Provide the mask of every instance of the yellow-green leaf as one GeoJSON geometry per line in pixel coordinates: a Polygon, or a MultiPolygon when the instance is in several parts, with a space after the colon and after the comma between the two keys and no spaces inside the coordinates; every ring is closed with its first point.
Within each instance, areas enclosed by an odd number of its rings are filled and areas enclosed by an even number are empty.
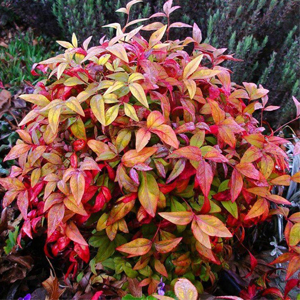
{"type": "Polygon", "coordinates": [[[50,102],[46,97],[40,94],[23,94],[18,97],[28,102],[30,102],[36,105],[43,107],[47,106],[50,102]]]}
{"type": "Polygon", "coordinates": [[[196,71],[203,57],[203,55],[200,55],[198,56],[188,63],[184,69],[183,76],[184,79],[188,78],[191,75],[196,71]]]}
{"type": "Polygon", "coordinates": [[[60,105],[50,109],[48,115],[49,124],[51,129],[53,133],[56,133],[59,125],[59,119],[61,111],[61,107],[60,105]]]}
{"type": "Polygon", "coordinates": [[[141,183],[138,192],[138,197],[141,204],[150,216],[155,217],[156,210],[159,197],[159,188],[157,183],[153,175],[148,172],[142,172],[141,175],[141,183]]]}
{"type": "Polygon", "coordinates": [[[137,122],[139,121],[139,120],[134,107],[131,105],[127,103],[124,103],[124,110],[126,115],[130,118],[137,122]]]}
{"type": "Polygon", "coordinates": [[[79,102],[76,97],[70,97],[65,103],[66,107],[68,107],[68,108],[82,116],[85,116],[84,112],[79,102]]]}
{"type": "Polygon", "coordinates": [[[103,98],[101,95],[97,95],[91,98],[90,105],[93,113],[99,122],[104,126],[106,126],[105,115],[105,107],[103,98]]]}
{"type": "Polygon", "coordinates": [[[133,96],[142,104],[146,107],[149,108],[149,107],[145,92],[141,85],[137,83],[132,83],[129,85],[129,89],[133,96]]]}
{"type": "Polygon", "coordinates": [[[119,105],[115,105],[111,107],[106,111],[105,118],[105,123],[106,125],[110,125],[116,118],[118,115],[120,105],[118,104],[119,105]]]}
{"type": "Polygon", "coordinates": [[[108,46],[106,49],[114,55],[127,63],[129,62],[127,54],[125,49],[123,45],[119,44],[116,44],[112,46],[108,46]]]}
{"type": "Polygon", "coordinates": [[[71,77],[67,79],[64,83],[65,86],[74,86],[84,84],[86,83],[84,82],[78,78],[76,77],[71,77]]]}
{"type": "Polygon", "coordinates": [[[165,33],[167,28],[167,25],[166,25],[162,27],[156,31],[152,34],[149,40],[149,46],[151,47],[158,43],[160,40],[161,42],[161,40],[165,33]]]}
{"type": "Polygon", "coordinates": [[[194,73],[190,78],[191,79],[208,79],[212,77],[213,77],[221,72],[220,70],[203,69],[200,70],[195,72],[194,73]]]}
{"type": "Polygon", "coordinates": [[[122,129],[118,134],[115,145],[119,153],[128,145],[131,139],[131,135],[132,135],[131,131],[128,129],[122,129]]]}
{"type": "Polygon", "coordinates": [[[196,93],[196,89],[197,87],[195,81],[191,79],[186,79],[185,78],[184,83],[188,91],[190,98],[193,99],[196,93]]]}
{"type": "Polygon", "coordinates": [[[140,80],[144,80],[144,76],[140,73],[134,73],[130,75],[128,79],[128,83],[132,83],[132,82],[140,80]]]}
{"type": "Polygon", "coordinates": [[[78,46],[78,43],[77,38],[74,32],[72,35],[72,43],[75,48],[79,47],[78,46]]]}
{"type": "Polygon", "coordinates": [[[59,45],[65,48],[74,48],[72,44],[68,42],[64,41],[56,41],[59,45]]]}
{"type": "Polygon", "coordinates": [[[84,124],[81,118],[79,116],[76,121],[70,126],[71,131],[75,137],[79,139],[83,139],[86,140],[86,132],[84,124]]]}

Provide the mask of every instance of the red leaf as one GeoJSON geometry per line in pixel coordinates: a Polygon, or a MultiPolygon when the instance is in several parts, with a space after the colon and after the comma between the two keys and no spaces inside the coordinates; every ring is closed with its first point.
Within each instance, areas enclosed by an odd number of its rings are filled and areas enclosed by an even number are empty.
{"type": "Polygon", "coordinates": [[[211,167],[209,163],[208,163],[203,160],[201,160],[198,167],[196,175],[197,180],[204,195],[207,198],[210,191],[212,180],[213,182],[213,172],[211,167]]]}
{"type": "Polygon", "coordinates": [[[274,288],[274,287],[272,288],[268,288],[263,291],[262,296],[264,296],[270,294],[275,295],[281,298],[282,300],[283,296],[281,292],[278,288],[274,288]]]}
{"type": "Polygon", "coordinates": [[[284,294],[284,299],[292,289],[299,284],[299,279],[291,279],[287,281],[286,284],[284,294]]]}
{"type": "Polygon", "coordinates": [[[257,260],[251,253],[248,249],[246,249],[248,252],[250,256],[250,263],[251,269],[249,273],[244,277],[247,278],[252,274],[254,270],[257,265],[257,260]]]}
{"type": "Polygon", "coordinates": [[[27,220],[27,214],[29,202],[28,196],[28,192],[26,191],[22,192],[20,192],[17,199],[17,204],[22,216],[24,220],[27,220]]]}

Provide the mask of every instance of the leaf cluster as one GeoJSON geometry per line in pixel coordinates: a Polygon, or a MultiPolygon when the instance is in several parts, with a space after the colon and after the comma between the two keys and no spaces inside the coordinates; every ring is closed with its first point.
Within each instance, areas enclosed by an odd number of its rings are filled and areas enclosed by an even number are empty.
{"type": "MultiPolygon", "coordinates": [[[[127,27],[145,21],[140,19],[127,22],[123,28],[118,22],[106,26],[116,30],[116,36],[109,40],[102,39],[97,46],[89,47],[91,36],[80,46],[74,33],[71,42],[57,41],[66,51],[39,63],[36,68],[50,76],[36,84],[35,94],[25,94],[20,97],[33,104],[32,109],[22,121],[18,133],[20,138],[4,160],[19,160],[7,178],[0,179],[0,183],[7,191],[3,200],[3,207],[16,203],[24,220],[17,241],[27,237],[32,239],[41,228],[46,228],[47,236],[44,252],[50,257],[66,256],[70,262],[66,277],[72,272],[75,276],[79,267],[88,262],[94,274],[110,275],[119,280],[122,275],[139,279],[141,287],[147,287],[148,294],[156,293],[161,277],[166,284],[173,285],[179,276],[185,276],[193,282],[199,292],[203,292],[203,282],[215,283],[218,270],[227,267],[226,261],[232,252],[233,242],[243,243],[245,229],[265,220],[276,214],[282,214],[288,221],[286,236],[290,252],[282,260],[292,260],[287,276],[287,280],[299,265],[299,219],[297,214],[290,216],[288,208],[280,206],[291,204],[285,198],[271,193],[274,186],[288,186],[291,181],[299,182],[300,171],[292,176],[287,175],[287,155],[280,147],[288,141],[273,134],[266,134],[253,115],[256,110],[273,111],[279,107],[267,106],[268,90],[249,82],[238,85],[231,81],[230,70],[220,65],[223,61],[234,60],[233,56],[202,42],[201,30],[194,23],[191,36],[181,40],[169,40],[169,34],[175,28],[189,28],[189,25],[180,22],[170,23],[170,15],[179,8],[169,0],[163,5],[163,12],[154,14],[149,19],[162,17],[162,21],[139,26],[131,31],[127,27]],[[154,31],[147,40],[140,36],[140,30],[154,31]],[[191,55],[185,50],[187,45],[194,47],[191,55]],[[98,269],[100,262],[103,269],[98,269]]],[[[126,15],[139,0],[133,0],[118,11],[126,15]]]]}

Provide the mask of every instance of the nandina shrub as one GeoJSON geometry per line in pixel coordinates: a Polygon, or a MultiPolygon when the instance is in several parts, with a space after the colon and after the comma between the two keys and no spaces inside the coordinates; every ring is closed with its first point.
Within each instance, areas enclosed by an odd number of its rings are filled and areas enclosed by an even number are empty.
{"type": "MultiPolygon", "coordinates": [[[[290,205],[287,200],[270,192],[275,185],[289,185],[291,179],[299,183],[299,172],[291,178],[287,173],[288,167],[287,156],[280,146],[287,141],[272,134],[267,134],[252,115],[258,108],[269,112],[277,107],[266,107],[268,90],[247,81],[241,86],[230,81],[230,70],[219,66],[224,60],[234,60],[232,56],[224,54],[224,49],[217,49],[201,42],[201,32],[195,23],[193,27],[193,35],[183,40],[168,40],[169,31],[176,27],[188,27],[181,23],[169,23],[169,15],[176,9],[170,0],[164,5],[164,12],[151,16],[167,18],[167,25],[157,22],[125,33],[127,28],[139,20],[130,21],[123,29],[119,24],[107,25],[116,28],[117,36],[111,40],[102,39],[99,46],[88,48],[90,37],[80,47],[74,34],[72,43],[58,41],[66,49],[64,53],[42,62],[36,66],[41,72],[50,73],[49,78],[38,83],[34,93],[20,96],[33,104],[32,109],[20,124],[18,132],[20,139],[7,155],[6,160],[18,159],[18,166],[14,166],[9,177],[0,180],[1,184],[8,190],[3,200],[4,208],[15,201],[24,220],[18,240],[35,237],[36,232],[42,228],[46,229],[45,253],[50,257],[68,257],[70,264],[65,276],[76,272],[85,263],[89,263],[94,274],[106,272],[118,279],[124,274],[130,278],[137,278],[142,286],[148,286],[148,294],[156,292],[161,276],[166,284],[173,284],[175,279],[182,276],[190,278],[199,291],[203,290],[202,281],[215,281],[218,270],[226,267],[234,242],[242,243],[246,228],[267,220],[272,214],[283,214],[288,221],[286,236],[290,251],[281,261],[293,260],[292,266],[288,271],[288,279],[299,266],[299,252],[297,231],[299,227],[299,214],[289,217],[288,209],[279,205],[290,205]],[[138,33],[143,29],[155,31],[147,41],[138,33]],[[194,46],[190,55],[184,48],[188,45],[194,46]],[[100,262],[102,267],[99,271],[94,265],[100,262]],[[98,253],[90,260],[90,249],[94,253],[98,253]]],[[[134,0],[120,10],[128,15],[134,0]]],[[[255,266],[255,259],[251,255],[251,267],[255,266]]],[[[124,290],[128,283],[123,282],[124,290]]]]}

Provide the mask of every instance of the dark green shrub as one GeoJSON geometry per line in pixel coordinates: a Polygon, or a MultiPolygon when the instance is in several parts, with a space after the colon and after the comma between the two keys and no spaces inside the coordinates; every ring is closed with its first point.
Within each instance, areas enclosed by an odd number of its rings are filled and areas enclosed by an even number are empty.
{"type": "Polygon", "coordinates": [[[8,43],[7,47],[0,46],[0,78],[3,84],[4,85],[8,84],[11,91],[18,90],[22,85],[23,87],[25,81],[28,81],[34,83],[37,78],[31,74],[31,68],[34,63],[46,58],[49,47],[49,43],[47,43],[43,37],[35,37],[32,31],[30,30],[24,33],[19,33],[8,43]]]}

